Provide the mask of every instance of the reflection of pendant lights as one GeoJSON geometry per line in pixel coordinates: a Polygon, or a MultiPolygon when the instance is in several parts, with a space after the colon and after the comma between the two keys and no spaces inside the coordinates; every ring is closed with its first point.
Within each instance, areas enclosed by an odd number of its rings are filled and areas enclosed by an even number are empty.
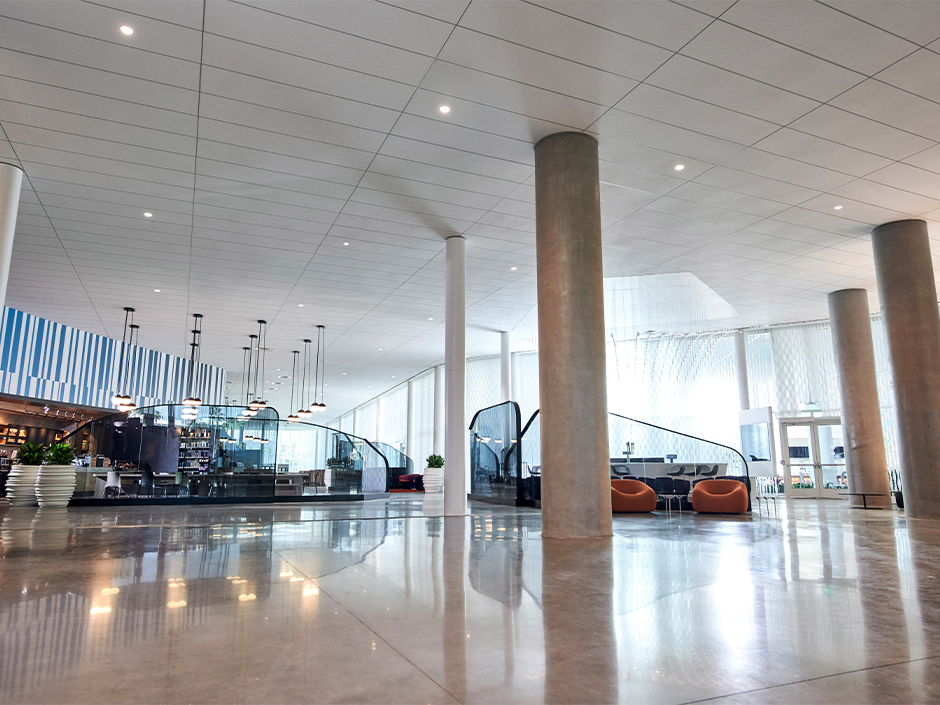
{"type": "Polygon", "coordinates": [[[325,326],[318,324],[318,367],[322,363],[322,370],[319,374],[320,392],[320,398],[319,403],[315,401],[315,405],[318,411],[325,412],[327,407],[324,400],[325,396],[325,326]],[[321,337],[322,339],[322,355],[319,353],[321,337]]]}
{"type": "Polygon", "coordinates": [[[312,416],[312,412],[308,407],[309,393],[306,386],[307,376],[307,372],[309,365],[310,354],[309,354],[311,339],[304,339],[304,362],[303,381],[300,402],[301,409],[296,414],[301,418],[308,418],[312,416]]]}
{"type": "MultiPolygon", "coordinates": [[[[294,350],[293,353],[293,363],[292,380],[290,410],[294,408],[294,396],[296,373],[299,351],[294,350]]],[[[285,419],[289,422],[295,423],[300,421],[300,415],[292,413],[285,419]]]]}
{"type": "Polygon", "coordinates": [[[189,366],[189,370],[187,390],[187,396],[182,403],[184,407],[189,407],[193,408],[201,406],[203,402],[199,397],[194,396],[193,387],[194,384],[195,368],[198,361],[200,344],[201,327],[203,315],[197,313],[193,315],[194,321],[194,325],[191,331],[193,338],[191,345],[191,356],[189,366]]]}
{"type": "Polygon", "coordinates": [[[111,400],[114,405],[119,407],[123,404],[131,403],[131,397],[124,392],[124,364],[126,353],[129,353],[127,338],[129,323],[133,321],[133,314],[136,310],[129,307],[125,307],[125,319],[120,354],[119,369],[116,384],[118,391],[114,395],[111,400]]]}
{"type": "MultiPolygon", "coordinates": [[[[126,391],[130,387],[132,377],[130,376],[131,355],[131,347],[138,345],[134,338],[139,341],[139,326],[131,323],[129,327],[129,332],[127,361],[125,367],[125,382],[124,387],[126,391]]],[[[132,400],[131,396],[125,391],[122,398],[122,402],[118,405],[118,410],[125,413],[136,409],[137,407],[132,400]]],[[[130,315],[133,321],[133,308],[130,315]]]]}

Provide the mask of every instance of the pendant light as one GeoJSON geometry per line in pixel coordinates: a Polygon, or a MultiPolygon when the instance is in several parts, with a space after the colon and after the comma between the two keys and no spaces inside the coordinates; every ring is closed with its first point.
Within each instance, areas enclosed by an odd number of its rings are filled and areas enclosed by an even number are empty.
{"type": "MultiPolygon", "coordinates": [[[[296,373],[299,351],[292,351],[293,355],[293,365],[292,380],[290,408],[294,409],[294,396],[296,373]]],[[[285,419],[289,422],[295,423],[300,421],[300,415],[292,413],[285,419]]]]}
{"type": "Polygon", "coordinates": [[[308,407],[309,393],[306,386],[307,372],[309,365],[310,354],[309,354],[311,339],[304,339],[304,362],[303,381],[300,402],[301,409],[296,414],[301,418],[305,419],[312,416],[312,411],[308,407]]]}
{"type": "MultiPolygon", "coordinates": [[[[258,319],[259,329],[259,333],[257,337],[258,343],[258,352],[255,363],[255,375],[254,398],[249,404],[249,408],[253,411],[258,411],[267,408],[267,403],[260,397],[258,385],[258,378],[259,372],[263,367],[263,355],[265,348],[266,326],[266,321],[258,319]]],[[[261,382],[264,383],[263,372],[261,382]]]]}
{"type": "Polygon", "coordinates": [[[252,387],[252,363],[257,345],[258,335],[249,334],[250,343],[248,363],[247,376],[248,386],[246,396],[246,407],[242,412],[244,416],[253,417],[257,412],[257,401],[248,401],[255,398],[255,393],[252,387]]]}
{"type": "Polygon", "coordinates": [[[320,341],[322,337],[322,355],[318,354],[318,365],[322,362],[322,369],[319,375],[320,389],[320,401],[316,405],[319,412],[325,412],[327,407],[324,400],[325,396],[325,326],[318,324],[318,351],[320,347],[320,341]]]}
{"type": "Polygon", "coordinates": [[[194,409],[202,405],[202,399],[195,396],[193,391],[194,377],[198,360],[198,353],[200,345],[201,328],[203,315],[197,313],[193,314],[194,322],[191,332],[193,337],[191,345],[191,356],[190,358],[187,391],[187,396],[182,403],[184,407],[188,407],[194,409]]]}
{"type": "Polygon", "coordinates": [[[118,391],[114,395],[111,400],[114,405],[120,407],[122,404],[131,403],[131,397],[123,392],[124,386],[124,364],[126,353],[129,352],[127,339],[129,322],[133,323],[133,318],[134,308],[124,307],[125,319],[120,354],[119,369],[116,384],[118,391]]]}
{"type": "MultiPolygon", "coordinates": [[[[131,323],[129,327],[129,333],[127,351],[127,361],[124,367],[125,378],[124,385],[126,391],[129,387],[131,378],[130,374],[131,356],[131,347],[135,346],[135,333],[139,337],[139,326],[131,323]]],[[[125,391],[122,398],[122,402],[118,405],[118,410],[125,413],[135,410],[137,407],[132,400],[131,396],[125,391]]],[[[131,311],[131,320],[133,320],[133,308],[131,311]]]]}
{"type": "MultiPolygon", "coordinates": [[[[243,347],[243,364],[241,377],[242,381],[240,399],[243,400],[247,400],[247,392],[246,375],[247,377],[246,365],[250,351],[250,347],[243,347]]],[[[244,412],[240,411],[236,416],[236,420],[241,421],[245,420],[250,417],[245,416],[244,412]]]]}

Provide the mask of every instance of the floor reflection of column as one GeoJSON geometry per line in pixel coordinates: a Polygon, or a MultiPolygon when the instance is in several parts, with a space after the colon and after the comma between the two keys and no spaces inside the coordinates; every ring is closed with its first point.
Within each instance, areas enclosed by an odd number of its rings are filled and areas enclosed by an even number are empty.
{"type": "Polygon", "coordinates": [[[613,564],[611,539],[585,540],[565,540],[547,539],[542,541],[542,600],[545,648],[545,703],[608,703],[618,701],[618,658],[614,628],[613,603],[613,564]]]}
{"type": "Polygon", "coordinates": [[[464,702],[466,693],[466,630],[465,559],[464,554],[466,519],[462,517],[444,517],[444,527],[443,574],[444,588],[444,608],[443,641],[445,680],[445,688],[455,699],[464,702]]]}

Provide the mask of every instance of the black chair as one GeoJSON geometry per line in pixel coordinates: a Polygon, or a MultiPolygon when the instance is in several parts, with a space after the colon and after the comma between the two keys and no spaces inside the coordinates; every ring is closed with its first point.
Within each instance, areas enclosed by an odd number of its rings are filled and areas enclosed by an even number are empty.
{"type": "Polygon", "coordinates": [[[702,476],[710,477],[714,476],[718,474],[719,466],[715,465],[709,470],[708,466],[700,466],[696,468],[698,474],[702,476]],[[704,469],[699,472],[699,467],[704,469]]]}
{"type": "Polygon", "coordinates": [[[653,488],[657,495],[670,495],[675,493],[674,479],[670,477],[659,477],[654,479],[653,488]]]}
{"type": "Polygon", "coordinates": [[[667,471],[666,475],[676,477],[685,474],[686,465],[680,465],[676,471],[672,472],[667,471]]]}
{"type": "Polygon", "coordinates": [[[656,478],[643,477],[638,479],[646,484],[650,487],[655,490],[655,482],[656,478]]]}
{"type": "Polygon", "coordinates": [[[674,494],[682,496],[688,495],[691,489],[692,484],[690,480],[682,479],[675,479],[673,482],[674,490],[674,494]]]}

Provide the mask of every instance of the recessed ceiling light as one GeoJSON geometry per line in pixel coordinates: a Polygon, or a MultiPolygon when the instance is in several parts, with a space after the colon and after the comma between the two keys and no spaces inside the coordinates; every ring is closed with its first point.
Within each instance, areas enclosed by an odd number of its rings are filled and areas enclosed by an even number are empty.
{"type": "Polygon", "coordinates": [[[346,376],[347,373],[343,372],[345,373],[342,373],[343,376],[346,376]]]}
{"type": "Polygon", "coordinates": [[[159,289],[154,289],[155,294],[156,293],[160,293],[162,291],[159,289]]]}
{"type": "Polygon", "coordinates": [[[433,317],[429,317],[428,319],[429,321],[433,321],[433,317]]]}
{"type": "Polygon", "coordinates": [[[450,112],[451,108],[450,107],[446,105],[441,105],[443,106],[440,106],[439,110],[442,114],[446,114],[450,112]]]}
{"type": "Polygon", "coordinates": [[[509,269],[512,271],[516,271],[518,268],[515,266],[514,266],[509,269]]]}
{"type": "Polygon", "coordinates": [[[685,166],[682,164],[678,164],[673,168],[677,171],[681,171],[684,170],[685,166]]]}
{"type": "Polygon", "coordinates": [[[343,242],[344,247],[349,245],[349,242],[343,242]]]}
{"type": "Polygon", "coordinates": [[[149,218],[151,218],[153,214],[150,212],[144,212],[144,217],[149,218]]]}
{"type": "Polygon", "coordinates": [[[393,374],[392,378],[394,379],[395,377],[393,374]]]}
{"type": "Polygon", "coordinates": [[[125,25],[120,27],[120,31],[124,34],[129,36],[134,34],[134,30],[130,27],[125,25]]]}
{"type": "Polygon", "coordinates": [[[304,305],[302,304],[298,304],[298,307],[304,307],[304,305]]]}
{"type": "Polygon", "coordinates": [[[380,348],[377,350],[381,351],[384,349],[380,348]]]}
{"type": "Polygon", "coordinates": [[[836,210],[840,210],[843,209],[843,206],[841,205],[838,205],[834,206],[835,211],[836,210]]]}

